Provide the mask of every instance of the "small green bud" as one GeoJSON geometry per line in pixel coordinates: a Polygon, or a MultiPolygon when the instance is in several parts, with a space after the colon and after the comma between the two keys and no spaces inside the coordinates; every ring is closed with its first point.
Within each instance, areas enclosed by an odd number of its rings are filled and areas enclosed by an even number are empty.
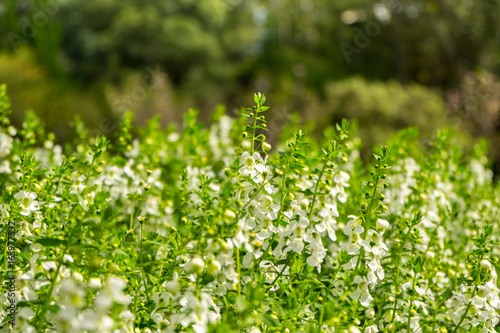
{"type": "Polygon", "coordinates": [[[232,210],[226,209],[224,213],[225,218],[229,219],[230,220],[234,220],[236,217],[236,215],[232,210]]]}
{"type": "Polygon", "coordinates": [[[11,195],[12,193],[16,188],[16,186],[12,185],[10,186],[6,189],[8,194],[11,195]]]}
{"type": "Polygon", "coordinates": [[[385,332],[390,333],[394,333],[396,330],[396,325],[393,323],[390,324],[385,327],[384,333],[385,332]]]}
{"type": "Polygon", "coordinates": [[[188,261],[184,267],[184,270],[189,273],[199,274],[202,273],[205,267],[205,263],[201,257],[197,256],[195,256],[195,257],[188,261]]]}
{"type": "Polygon", "coordinates": [[[207,272],[212,275],[214,275],[218,273],[221,269],[221,265],[220,262],[214,259],[208,259],[207,262],[207,272]]]}

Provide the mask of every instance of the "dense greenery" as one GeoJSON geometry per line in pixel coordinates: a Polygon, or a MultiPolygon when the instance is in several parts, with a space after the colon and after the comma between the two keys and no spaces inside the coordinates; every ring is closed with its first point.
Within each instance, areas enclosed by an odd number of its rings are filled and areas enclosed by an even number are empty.
{"type": "MultiPolygon", "coordinates": [[[[269,111],[263,94],[254,95],[254,107],[241,110],[241,116],[233,120],[219,107],[209,128],[198,121],[196,111],[187,112],[182,129],[162,130],[156,117],[145,128],[132,126],[133,113],[127,113],[114,138],[93,137],[80,121],[75,122],[77,138],[60,146],[33,113],[29,113],[20,129],[9,124],[10,104],[4,85],[0,89],[0,181],[1,226],[15,225],[15,231],[1,233],[2,268],[11,263],[17,277],[15,282],[17,314],[13,332],[300,332],[499,332],[500,307],[498,278],[500,185],[493,184],[483,140],[466,156],[456,146],[449,130],[438,131],[430,143],[422,145],[416,127],[399,132],[364,165],[359,158],[360,143],[346,121],[326,129],[319,140],[295,128],[286,128],[273,149],[265,136],[276,129],[264,117],[269,111]]],[[[8,329],[7,296],[2,293],[0,316],[8,329]]],[[[10,277],[4,272],[0,278],[7,285],[10,277]]]]}
{"type": "Polygon", "coordinates": [[[440,86],[453,84],[462,77],[463,71],[482,66],[497,74],[500,70],[500,60],[496,51],[500,30],[496,20],[500,12],[499,2],[492,0],[473,1],[468,0],[455,4],[440,0],[383,1],[375,4],[366,0],[350,2],[280,0],[271,2],[257,1],[186,0],[174,2],[127,0],[92,1],[64,0],[6,0],[0,12],[2,24],[0,32],[4,49],[16,48],[25,41],[34,45],[43,62],[53,71],[68,70],[74,75],[87,79],[106,75],[119,79],[124,68],[141,68],[149,64],[160,64],[174,80],[207,80],[225,78],[247,80],[256,78],[260,70],[267,72],[269,79],[276,83],[293,76],[301,76],[301,69],[292,70],[293,64],[302,63],[307,70],[306,85],[318,88],[329,80],[355,74],[381,79],[395,78],[440,86]],[[361,51],[346,57],[350,48],[341,48],[343,42],[361,51]],[[60,61],[59,46],[65,61],[60,61]]]}
{"type": "MultiPolygon", "coordinates": [[[[80,114],[86,124],[102,134],[109,135],[117,128],[105,125],[108,121],[116,122],[130,109],[136,111],[135,124],[143,124],[154,114],[162,114],[162,125],[182,120],[181,113],[192,107],[199,108],[205,121],[219,102],[236,109],[248,91],[265,91],[272,99],[273,106],[283,114],[298,110],[306,120],[319,118],[329,125],[344,117],[360,119],[362,128],[369,121],[371,131],[360,131],[365,142],[379,143],[408,124],[420,126],[425,136],[443,126],[455,126],[465,133],[462,141],[467,142],[468,135],[488,137],[494,147],[500,145],[500,97],[496,92],[500,83],[500,60],[498,50],[500,43],[500,3],[495,0],[468,0],[457,3],[443,0],[392,0],[376,2],[361,0],[345,2],[308,0],[240,1],[205,0],[201,1],[117,0],[5,0],[0,5],[0,80],[11,85],[14,108],[13,122],[19,126],[27,109],[33,108],[60,139],[71,140],[73,135],[66,120],[80,114]]],[[[500,175],[500,153],[493,148],[489,155],[497,162],[500,175]]]]}

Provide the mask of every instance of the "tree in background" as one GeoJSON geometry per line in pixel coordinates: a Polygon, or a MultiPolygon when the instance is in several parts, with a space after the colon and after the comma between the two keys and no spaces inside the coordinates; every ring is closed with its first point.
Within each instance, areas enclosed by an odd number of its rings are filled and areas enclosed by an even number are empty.
{"type": "MultiPolygon", "coordinates": [[[[239,106],[249,91],[266,91],[277,109],[290,110],[298,109],[305,114],[339,115],[342,103],[332,102],[332,96],[341,101],[348,101],[349,97],[338,95],[350,91],[351,76],[361,75],[367,83],[363,88],[382,87],[388,91],[371,94],[382,98],[396,93],[401,97],[391,101],[413,101],[413,96],[404,97],[403,92],[393,84],[379,84],[375,81],[397,80],[404,86],[418,83],[434,89],[445,99],[448,92],[458,89],[466,74],[483,67],[496,78],[500,75],[500,23],[500,2],[492,0],[382,0],[377,2],[358,0],[340,2],[325,0],[202,0],[161,1],[157,0],[5,0],[0,5],[0,53],[18,54],[21,45],[29,45],[38,63],[47,73],[47,80],[57,81],[61,91],[69,88],[98,94],[97,100],[106,100],[105,92],[117,90],[126,95],[129,78],[139,76],[150,66],[166,72],[165,94],[180,100],[170,104],[173,112],[195,106],[205,111],[212,110],[216,103],[226,103],[230,107],[239,106]]],[[[387,108],[378,108],[374,114],[368,106],[360,118],[374,117],[387,108]]],[[[0,72],[0,80],[17,80],[26,70],[7,78],[0,72]]],[[[8,81],[15,101],[16,86],[8,81]]],[[[104,108],[98,103],[101,112],[108,113],[112,105],[104,108]]],[[[403,104],[395,106],[394,110],[407,110],[403,104]]],[[[59,111],[72,113],[70,105],[59,111]]],[[[418,108],[412,112],[428,114],[418,108]]],[[[38,89],[48,89],[42,83],[38,89]]],[[[418,103],[422,109],[427,103],[418,103]]],[[[385,105],[377,101],[373,105],[385,105]]]]}

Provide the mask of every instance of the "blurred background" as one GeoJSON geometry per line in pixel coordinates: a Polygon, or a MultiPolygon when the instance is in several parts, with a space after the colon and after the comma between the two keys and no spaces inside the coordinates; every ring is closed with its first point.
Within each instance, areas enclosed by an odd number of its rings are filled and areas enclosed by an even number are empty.
{"type": "Polygon", "coordinates": [[[405,127],[417,125],[424,136],[430,136],[437,128],[448,126],[456,128],[465,147],[477,137],[487,137],[499,173],[500,155],[500,0],[358,0],[342,1],[320,0],[176,0],[0,0],[0,82],[7,83],[16,125],[21,123],[27,110],[33,109],[60,140],[68,140],[74,134],[70,124],[76,114],[96,133],[110,136],[126,110],[136,110],[136,122],[141,125],[158,113],[164,125],[181,122],[184,112],[191,108],[200,109],[202,119],[209,120],[217,104],[225,104],[230,112],[239,107],[252,105],[252,92],[265,92],[272,107],[267,116],[272,123],[271,136],[297,111],[319,134],[324,127],[346,117],[357,119],[358,133],[365,142],[365,150],[388,139],[393,132],[405,127]]]}

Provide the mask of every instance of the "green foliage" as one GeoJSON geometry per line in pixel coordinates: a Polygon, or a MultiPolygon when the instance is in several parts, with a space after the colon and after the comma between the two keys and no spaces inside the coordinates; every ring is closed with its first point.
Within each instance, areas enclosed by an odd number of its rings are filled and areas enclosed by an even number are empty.
{"type": "Polygon", "coordinates": [[[58,130],[58,135],[69,140],[72,135],[68,133],[70,129],[65,126],[72,121],[75,115],[81,115],[85,120],[88,127],[99,128],[102,117],[106,116],[111,119],[115,118],[107,112],[106,102],[99,98],[99,94],[94,93],[90,90],[83,92],[54,81],[43,67],[36,62],[36,55],[28,48],[20,48],[15,55],[0,52],[0,81],[8,83],[11,91],[10,95],[13,106],[12,122],[18,126],[21,124],[27,111],[36,106],[36,113],[52,131],[58,130]]]}
{"type": "Polygon", "coordinates": [[[367,167],[360,162],[359,143],[348,120],[326,130],[319,141],[297,128],[283,131],[294,134],[275,145],[274,151],[261,131],[266,130],[264,112],[270,112],[264,93],[254,94],[254,107],[243,109],[239,120],[230,119],[220,107],[210,128],[200,123],[197,110],[187,111],[182,129],[161,129],[157,117],[139,129],[132,124],[133,113],[127,113],[113,143],[104,136],[94,136],[76,119],[77,138],[62,148],[43,129],[41,120],[29,113],[20,129],[8,125],[7,117],[9,106],[5,86],[0,86],[0,189],[1,254],[0,264],[6,268],[0,276],[1,285],[15,289],[15,299],[7,293],[2,295],[0,326],[15,332],[39,331],[76,332],[142,331],[147,332],[370,332],[498,332],[500,314],[498,270],[499,247],[500,189],[487,166],[485,141],[478,143],[469,156],[452,144],[452,131],[440,129],[431,141],[422,146],[417,128],[405,129],[374,153],[367,167]],[[7,307],[14,301],[17,312],[14,325],[7,307]]]}
{"type": "MultiPolygon", "coordinates": [[[[359,133],[363,141],[371,143],[370,147],[387,141],[399,130],[411,126],[417,126],[424,138],[431,138],[434,132],[438,129],[452,124],[447,116],[447,112],[442,99],[439,95],[421,86],[416,85],[404,86],[395,81],[383,82],[369,82],[359,76],[347,80],[331,83],[326,88],[326,112],[311,115],[334,123],[343,118],[356,119],[359,126],[359,133]]],[[[469,137],[465,132],[460,138],[464,144],[469,137]]]]}

